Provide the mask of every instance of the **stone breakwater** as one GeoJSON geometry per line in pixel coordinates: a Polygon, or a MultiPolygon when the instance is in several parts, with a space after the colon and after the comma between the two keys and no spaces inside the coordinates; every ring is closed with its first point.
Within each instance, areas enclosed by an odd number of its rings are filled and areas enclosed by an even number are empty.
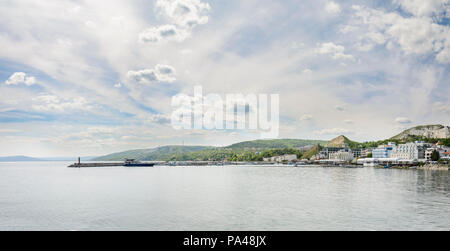
{"type": "Polygon", "coordinates": [[[429,164],[418,168],[418,170],[425,170],[442,171],[447,171],[449,170],[449,166],[443,165],[433,165],[429,164]]]}

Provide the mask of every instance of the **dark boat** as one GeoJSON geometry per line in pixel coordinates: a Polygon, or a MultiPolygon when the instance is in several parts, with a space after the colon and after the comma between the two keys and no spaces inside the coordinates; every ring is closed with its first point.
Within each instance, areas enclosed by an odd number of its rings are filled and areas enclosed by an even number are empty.
{"type": "Polygon", "coordinates": [[[144,163],[137,161],[134,159],[126,159],[123,165],[125,167],[152,167],[156,164],[152,163],[144,163]]]}

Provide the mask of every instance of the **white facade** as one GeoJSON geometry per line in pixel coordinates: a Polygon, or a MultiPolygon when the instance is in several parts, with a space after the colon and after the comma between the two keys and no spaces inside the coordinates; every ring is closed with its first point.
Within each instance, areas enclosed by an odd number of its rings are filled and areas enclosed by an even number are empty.
{"type": "Polygon", "coordinates": [[[372,153],[373,153],[373,158],[389,158],[391,157],[391,153],[393,149],[393,148],[384,147],[380,147],[375,149],[374,149],[372,153]]]}
{"type": "Polygon", "coordinates": [[[425,159],[427,160],[431,160],[432,153],[435,151],[440,151],[436,148],[427,148],[425,152],[425,159]]]}
{"type": "Polygon", "coordinates": [[[415,160],[424,159],[425,157],[425,146],[423,143],[419,143],[415,142],[417,143],[412,143],[402,144],[394,147],[390,155],[391,158],[395,158],[407,160],[415,160]]]}
{"type": "Polygon", "coordinates": [[[355,155],[351,152],[350,152],[340,151],[342,152],[338,152],[330,154],[330,159],[337,160],[345,161],[349,161],[353,160],[354,156],[355,155]]]}
{"type": "Polygon", "coordinates": [[[297,155],[292,155],[286,154],[286,155],[274,157],[272,157],[272,161],[276,162],[291,161],[297,160],[297,155]]]}
{"type": "Polygon", "coordinates": [[[287,154],[285,155],[272,157],[270,158],[264,158],[263,160],[266,162],[282,162],[286,161],[288,162],[292,161],[297,160],[297,155],[293,154],[291,155],[287,154]]]}

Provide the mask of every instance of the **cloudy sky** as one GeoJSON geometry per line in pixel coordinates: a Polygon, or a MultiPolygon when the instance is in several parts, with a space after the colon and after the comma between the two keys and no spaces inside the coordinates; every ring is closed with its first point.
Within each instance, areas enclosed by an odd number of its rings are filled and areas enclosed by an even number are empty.
{"type": "Polygon", "coordinates": [[[204,93],[264,93],[280,95],[280,138],[330,139],[341,134],[360,141],[384,139],[414,125],[437,123],[450,125],[450,0],[355,0],[351,1],[299,0],[268,1],[264,0],[142,0],[114,1],[60,0],[56,1],[2,0],[0,8],[0,155],[64,156],[97,155],[123,150],[172,144],[201,145],[222,145],[258,138],[259,134],[251,131],[173,130],[168,119],[172,111],[171,97],[179,93],[192,94],[195,85],[202,85],[204,93]]]}

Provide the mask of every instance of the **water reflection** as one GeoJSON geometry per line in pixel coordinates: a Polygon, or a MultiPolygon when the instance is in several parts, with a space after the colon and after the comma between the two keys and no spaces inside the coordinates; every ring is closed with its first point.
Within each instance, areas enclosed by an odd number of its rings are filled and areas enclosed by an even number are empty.
{"type": "Polygon", "coordinates": [[[450,230],[450,173],[446,172],[363,168],[358,169],[307,167],[191,167],[117,168],[69,169],[64,167],[69,163],[0,163],[0,230],[450,230]]]}

